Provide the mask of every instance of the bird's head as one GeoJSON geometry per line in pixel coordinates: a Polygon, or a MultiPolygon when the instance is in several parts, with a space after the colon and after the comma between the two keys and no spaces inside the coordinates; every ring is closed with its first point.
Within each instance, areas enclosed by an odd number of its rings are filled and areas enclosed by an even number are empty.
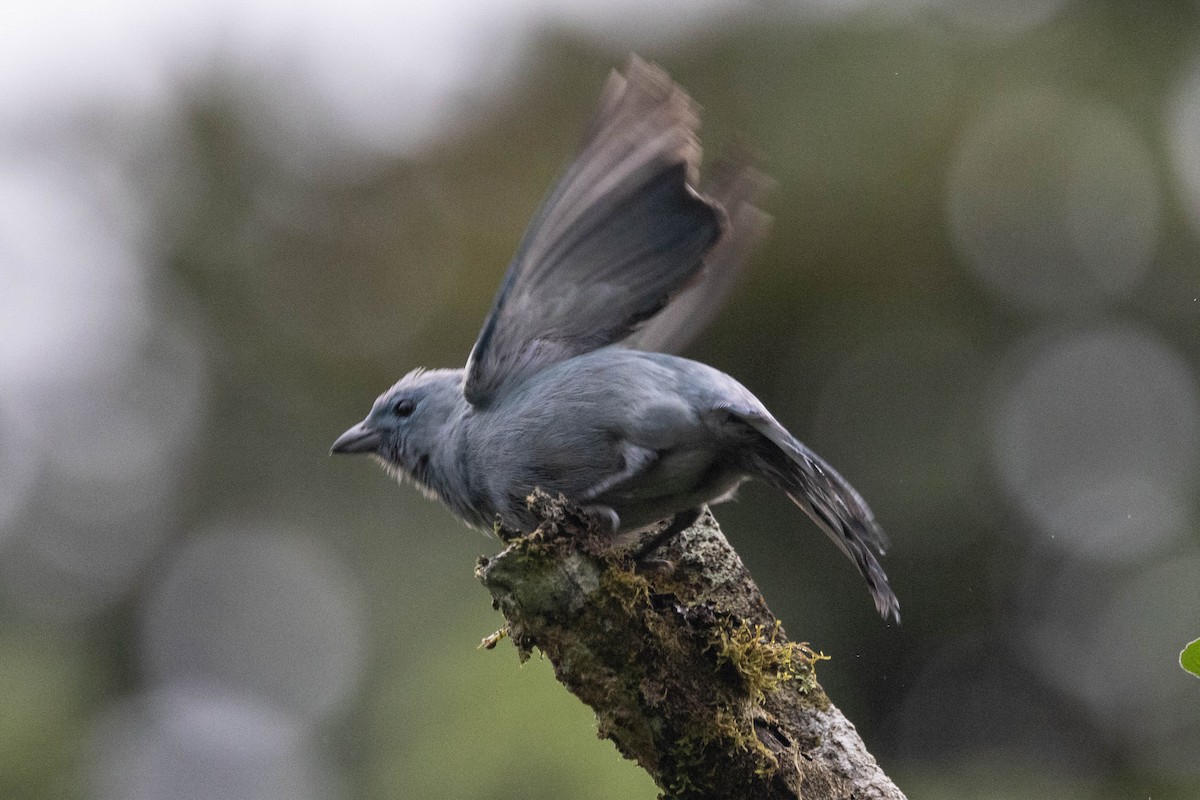
{"type": "Polygon", "coordinates": [[[462,370],[429,370],[417,369],[408,374],[377,398],[365,419],[342,434],[332,445],[331,454],[363,453],[375,456],[387,470],[399,476],[412,478],[419,486],[428,487],[428,467],[435,448],[442,439],[446,425],[458,404],[464,402],[462,392],[462,370]]]}

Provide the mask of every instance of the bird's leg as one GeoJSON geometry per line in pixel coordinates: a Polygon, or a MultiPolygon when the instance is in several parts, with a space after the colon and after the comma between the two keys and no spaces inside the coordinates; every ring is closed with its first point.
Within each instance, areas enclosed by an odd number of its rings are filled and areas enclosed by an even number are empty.
{"type": "Polygon", "coordinates": [[[647,558],[657,549],[675,536],[693,525],[703,513],[703,507],[682,510],[676,513],[664,528],[640,544],[633,553],[635,562],[647,566],[659,565],[660,560],[647,558]]]}

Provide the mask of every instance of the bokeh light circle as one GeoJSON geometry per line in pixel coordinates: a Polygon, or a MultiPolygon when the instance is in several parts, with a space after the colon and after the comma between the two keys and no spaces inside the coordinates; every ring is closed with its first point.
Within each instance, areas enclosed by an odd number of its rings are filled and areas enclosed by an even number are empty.
{"type": "Polygon", "coordinates": [[[299,718],[314,720],[332,715],[346,703],[359,678],[363,656],[363,621],[354,584],[333,558],[293,531],[238,525],[199,535],[173,557],[160,583],[146,599],[143,616],[142,658],[152,681],[161,685],[201,685],[258,697],[299,718]]]}
{"type": "MultiPolygon", "coordinates": [[[[156,314],[139,321],[122,350],[97,355],[93,368],[61,376],[31,392],[28,402],[35,405],[39,438],[49,464],[74,480],[95,480],[102,475],[104,482],[142,486],[189,452],[204,421],[207,402],[207,380],[204,345],[198,331],[187,323],[184,308],[176,301],[172,320],[156,314]]],[[[117,328],[123,324],[119,315],[110,325],[117,328]]]]}
{"type": "Polygon", "coordinates": [[[44,619],[83,619],[101,612],[126,592],[172,530],[173,513],[181,480],[180,468],[189,460],[206,415],[207,381],[202,340],[182,313],[171,319],[134,313],[113,319],[110,328],[131,327],[119,338],[123,347],[96,351],[89,368],[48,373],[11,386],[12,409],[29,444],[24,467],[40,502],[26,505],[12,546],[0,564],[0,590],[44,619]]]}
{"type": "Polygon", "coordinates": [[[9,159],[0,162],[0,233],[0,267],[4,289],[0,294],[0,379],[12,383],[31,383],[49,376],[66,376],[91,369],[94,356],[125,350],[131,334],[136,337],[148,306],[142,258],[130,236],[130,220],[113,220],[112,216],[136,216],[136,210],[119,207],[126,198],[117,191],[111,198],[112,208],[103,213],[99,210],[93,173],[45,157],[29,156],[21,160],[9,159]]]}
{"type": "Polygon", "coordinates": [[[1178,650],[1195,632],[1196,610],[1200,608],[1200,551],[1192,548],[1161,563],[1141,568],[1124,577],[1104,579],[1091,572],[1067,565],[1041,594],[1034,622],[1020,626],[1032,661],[1061,691],[1081,701],[1090,713],[1115,738],[1157,772],[1185,782],[1200,778],[1200,762],[1193,755],[1200,750],[1200,704],[1195,702],[1195,679],[1178,667],[1178,650]]]}
{"type": "MultiPolygon", "coordinates": [[[[978,509],[977,486],[987,471],[986,449],[978,423],[979,398],[985,379],[979,367],[979,356],[962,330],[950,325],[908,325],[866,342],[851,352],[822,386],[811,443],[870,499],[878,515],[886,509],[903,509],[913,525],[924,509],[934,517],[952,506],[978,509]]],[[[955,528],[933,524],[924,529],[921,538],[906,544],[906,548],[944,548],[946,536],[958,541],[963,533],[955,528]]]]}
{"type": "Polygon", "coordinates": [[[39,451],[19,409],[13,402],[7,388],[0,385],[0,543],[15,529],[13,521],[27,501],[39,470],[39,451]]]}
{"type": "Polygon", "coordinates": [[[1113,109],[1102,104],[1075,99],[1047,90],[1034,90],[1005,95],[977,119],[962,137],[948,177],[947,213],[954,244],[967,268],[998,296],[1021,307],[1044,312],[1085,310],[1126,293],[1143,277],[1158,244],[1161,216],[1158,183],[1150,152],[1132,126],[1113,109]]]}
{"type": "Polygon", "coordinates": [[[93,725],[86,774],[96,800],[282,800],[323,800],[337,794],[315,749],[292,720],[264,701],[217,692],[174,688],[153,690],[114,707],[93,725]]]}
{"type": "Polygon", "coordinates": [[[1178,182],[1183,206],[1196,232],[1200,235],[1200,58],[1195,58],[1188,64],[1169,97],[1166,122],[1167,142],[1173,162],[1175,176],[1178,182]]]}
{"type": "Polygon", "coordinates": [[[1027,515],[1055,544],[1085,558],[1120,561],[1138,557],[1172,542],[1185,531],[1200,442],[1200,403],[1190,367],[1163,341],[1130,327],[1112,327],[1037,340],[1012,375],[1006,375],[993,431],[993,455],[1006,490],[1027,515]]]}
{"type": "Polygon", "coordinates": [[[1006,40],[1015,38],[1051,21],[1060,14],[1070,0],[934,0],[925,11],[948,23],[957,29],[990,40],[1006,40]]]}

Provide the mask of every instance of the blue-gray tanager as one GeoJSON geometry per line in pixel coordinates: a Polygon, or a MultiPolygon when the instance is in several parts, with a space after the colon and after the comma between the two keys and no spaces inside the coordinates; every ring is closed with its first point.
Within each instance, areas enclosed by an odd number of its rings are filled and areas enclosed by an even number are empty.
{"type": "Polygon", "coordinates": [[[623,73],[611,74],[584,146],[538,211],[517,251],[464,369],[413,370],[380,396],[367,417],[336,440],[333,453],[373,453],[390,473],[408,479],[473,526],[529,530],[538,524],[526,501],[534,488],[565,496],[623,535],[666,522],[677,531],[694,521],[704,505],[728,499],[743,480],[759,476],[785,492],[851,559],[865,578],[879,613],[899,621],[899,604],[874,553],[882,553],[885,537],[864,500],[837,472],[785,430],[754,395],[731,377],[709,366],[662,352],[681,348],[714,314],[767,221],[753,203],[765,180],[751,168],[730,168],[702,192],[696,181],[699,158],[697,106],[661,69],[634,58],[623,73]]]}

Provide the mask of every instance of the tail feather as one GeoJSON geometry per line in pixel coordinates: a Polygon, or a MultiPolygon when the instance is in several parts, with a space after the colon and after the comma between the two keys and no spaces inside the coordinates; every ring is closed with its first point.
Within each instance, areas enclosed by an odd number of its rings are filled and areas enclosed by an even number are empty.
{"type": "MultiPolygon", "coordinates": [[[[822,488],[793,479],[792,484],[795,488],[785,490],[792,501],[809,515],[834,543],[855,565],[865,580],[877,610],[884,619],[890,618],[899,623],[900,619],[898,599],[890,587],[886,574],[872,549],[873,540],[883,532],[872,519],[862,519],[846,512],[846,506],[839,503],[831,503],[822,488]]],[[[846,489],[854,491],[844,480],[840,483],[846,489]]],[[[883,554],[883,548],[876,548],[879,554],[883,554]]]]}
{"type": "Polygon", "coordinates": [[[771,419],[743,418],[767,439],[759,457],[761,473],[779,488],[814,521],[855,565],[867,584],[876,608],[883,618],[900,622],[899,602],[876,555],[883,555],[887,544],[886,536],[862,497],[840,474],[771,419]]]}

